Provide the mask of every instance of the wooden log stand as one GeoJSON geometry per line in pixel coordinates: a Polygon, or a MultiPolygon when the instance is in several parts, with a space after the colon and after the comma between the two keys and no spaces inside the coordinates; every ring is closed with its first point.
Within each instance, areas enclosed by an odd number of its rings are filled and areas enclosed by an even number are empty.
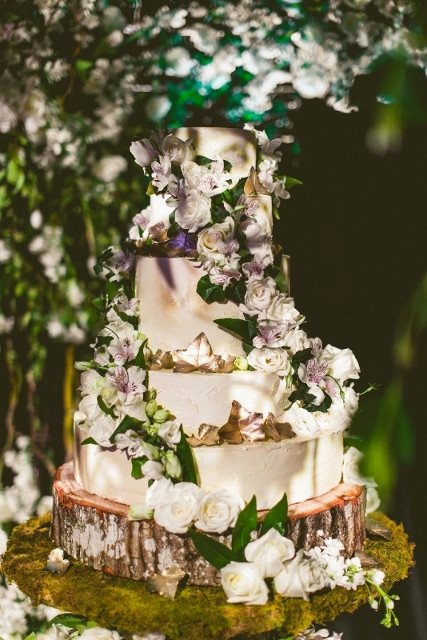
{"type": "MultiPolygon", "coordinates": [[[[52,515],[51,536],[55,543],[71,556],[87,565],[112,575],[139,580],[158,574],[172,566],[178,567],[188,575],[188,585],[220,585],[220,572],[199,555],[188,535],[179,535],[168,532],[154,521],[130,521],[127,517],[129,506],[104,499],[88,493],[76,482],[71,461],[59,468],[54,484],[54,503],[52,515]]],[[[307,549],[322,543],[323,537],[339,538],[343,542],[346,554],[350,555],[363,548],[365,536],[364,519],[365,492],[361,486],[340,484],[328,493],[314,499],[290,506],[287,533],[297,548],[307,549]]],[[[231,544],[231,534],[214,536],[224,544],[231,544]]]]}

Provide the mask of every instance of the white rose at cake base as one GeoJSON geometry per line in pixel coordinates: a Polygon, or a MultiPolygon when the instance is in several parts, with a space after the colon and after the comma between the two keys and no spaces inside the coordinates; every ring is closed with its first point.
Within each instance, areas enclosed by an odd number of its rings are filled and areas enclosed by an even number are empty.
{"type": "MultiPolygon", "coordinates": [[[[92,501],[103,500],[120,514],[122,525],[99,522],[109,530],[95,537],[101,549],[89,561],[115,575],[148,580],[173,567],[185,574],[189,585],[222,585],[227,603],[264,606],[275,593],[283,597],[310,600],[311,594],[340,586],[350,591],[364,585],[381,599],[391,621],[392,599],[381,590],[382,573],[363,568],[354,553],[364,548],[364,495],[367,487],[370,509],[377,507],[374,481],[362,478],[357,469],[359,454],[351,447],[344,453],[343,437],[358,407],[360,367],[351,349],[323,345],[320,337],[309,337],[303,327],[305,319],[290,295],[289,260],[273,242],[273,214],[295,181],[278,173],[281,139],[269,141],[265,133],[250,128],[240,129],[190,127],[164,133],[159,132],[131,144],[131,152],[149,184],[150,204],[134,216],[121,249],[108,248],[96,269],[106,281],[103,312],[104,326],[94,339],[92,361],[77,364],[81,372],[81,400],[75,418],[75,454],[73,470],[68,464],[66,472],[92,501]],[[128,525],[141,541],[132,548],[132,573],[128,573],[127,555],[128,525]],[[324,529],[310,530],[312,513],[321,515],[324,529]],[[298,539],[296,524],[302,527],[303,535],[298,539]]],[[[65,545],[82,544],[81,555],[88,564],[87,537],[73,525],[53,532],[65,545]]],[[[112,157],[96,167],[100,179],[108,180],[122,165],[112,157]]],[[[61,509],[61,495],[56,495],[53,509],[61,509]]]]}

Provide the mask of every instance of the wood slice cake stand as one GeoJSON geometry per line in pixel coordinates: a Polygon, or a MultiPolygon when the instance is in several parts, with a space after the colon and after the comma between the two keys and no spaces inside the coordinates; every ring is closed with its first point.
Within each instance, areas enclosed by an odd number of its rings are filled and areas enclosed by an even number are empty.
{"type": "MultiPolygon", "coordinates": [[[[309,602],[299,598],[285,598],[274,594],[264,607],[229,604],[221,587],[186,586],[178,591],[175,599],[170,600],[158,594],[147,591],[145,582],[112,576],[71,559],[67,573],[52,573],[45,570],[46,561],[55,544],[50,538],[50,514],[41,518],[34,518],[14,528],[2,561],[2,570],[9,581],[14,581],[23,592],[29,594],[34,605],[42,603],[92,620],[102,627],[119,629],[122,634],[142,634],[158,631],[166,635],[167,640],[228,640],[237,636],[246,638],[276,630],[296,634],[316,623],[323,626],[344,612],[353,612],[360,606],[368,602],[368,590],[364,586],[353,592],[338,588],[311,596],[309,602]]],[[[366,538],[364,551],[375,559],[385,573],[384,589],[389,591],[395,582],[406,578],[413,563],[413,547],[401,525],[397,525],[382,514],[376,513],[373,517],[376,523],[390,531],[390,540],[366,538]]],[[[378,625],[382,616],[382,611],[371,614],[378,617],[378,625]]]]}
{"type": "MultiPolygon", "coordinates": [[[[142,580],[162,572],[173,566],[185,572],[188,584],[216,586],[220,584],[220,572],[199,555],[189,535],[179,535],[168,532],[154,521],[130,521],[127,517],[129,506],[101,498],[85,491],[74,479],[72,461],[58,469],[54,484],[54,500],[51,535],[55,543],[72,557],[94,568],[115,576],[142,580]]],[[[363,548],[365,538],[364,515],[365,498],[362,486],[341,484],[329,492],[319,497],[290,506],[287,533],[297,548],[308,549],[322,543],[324,537],[338,538],[343,542],[346,554],[350,556],[363,548]]],[[[231,534],[211,536],[226,544],[231,545],[231,534]]]]}

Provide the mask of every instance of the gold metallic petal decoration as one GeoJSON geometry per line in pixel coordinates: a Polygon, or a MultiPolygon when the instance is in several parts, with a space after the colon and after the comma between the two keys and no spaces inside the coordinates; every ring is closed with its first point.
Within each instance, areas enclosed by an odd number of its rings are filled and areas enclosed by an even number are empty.
{"type": "Polygon", "coordinates": [[[239,425],[240,430],[245,441],[253,442],[266,440],[266,435],[263,427],[264,421],[263,414],[249,411],[242,407],[240,412],[239,425]]]}
{"type": "Polygon", "coordinates": [[[262,413],[251,412],[247,410],[238,402],[233,399],[230,415],[227,422],[219,429],[218,434],[220,437],[230,444],[239,444],[244,440],[252,442],[266,439],[263,427],[264,418],[262,413]]]}
{"type": "Polygon", "coordinates": [[[249,176],[244,186],[244,194],[251,196],[263,194],[264,195],[269,195],[269,192],[261,181],[255,169],[252,167],[250,171],[249,176]]]}
{"type": "Polygon", "coordinates": [[[367,533],[372,536],[376,536],[382,538],[386,540],[391,540],[392,536],[390,529],[382,525],[377,521],[373,519],[368,516],[365,520],[365,525],[367,533]]]}
{"type": "Polygon", "coordinates": [[[380,562],[371,555],[363,551],[356,551],[355,553],[355,557],[359,558],[359,559],[361,563],[362,567],[371,568],[378,568],[382,566],[380,562]]]}
{"type": "Polygon", "coordinates": [[[278,422],[274,415],[270,412],[268,415],[264,425],[264,429],[267,437],[277,442],[286,439],[292,438],[296,435],[292,429],[291,424],[286,422],[282,423],[278,422]]]}
{"type": "Polygon", "coordinates": [[[206,373],[218,373],[220,368],[221,360],[221,356],[217,355],[212,355],[208,360],[204,362],[199,365],[199,371],[206,373]]]}
{"type": "Polygon", "coordinates": [[[243,441],[243,437],[240,431],[239,424],[239,418],[241,406],[237,401],[233,400],[230,415],[228,419],[227,423],[221,426],[218,432],[219,437],[225,441],[230,444],[239,444],[243,441]]]}
{"type": "Polygon", "coordinates": [[[190,445],[191,446],[195,447],[203,445],[208,446],[219,444],[220,440],[218,433],[219,427],[205,423],[202,423],[199,427],[197,437],[188,437],[187,440],[190,445]]]}
{"type": "Polygon", "coordinates": [[[159,222],[151,227],[148,232],[149,237],[156,243],[163,243],[169,240],[166,227],[163,222],[159,222]]]}
{"type": "Polygon", "coordinates": [[[176,595],[178,588],[187,576],[185,572],[178,567],[172,566],[166,569],[160,574],[156,574],[147,578],[146,583],[146,587],[149,592],[156,592],[169,599],[174,599],[176,595]]]}
{"type": "Polygon", "coordinates": [[[150,361],[150,368],[156,370],[164,369],[168,369],[173,367],[173,360],[172,355],[170,351],[165,351],[158,349],[156,353],[152,357],[150,361]]]}
{"type": "Polygon", "coordinates": [[[187,349],[181,350],[176,350],[172,352],[172,356],[174,364],[174,371],[179,372],[190,372],[199,369],[201,365],[206,364],[212,358],[212,349],[210,344],[204,333],[202,331],[190,344],[187,349]]]}

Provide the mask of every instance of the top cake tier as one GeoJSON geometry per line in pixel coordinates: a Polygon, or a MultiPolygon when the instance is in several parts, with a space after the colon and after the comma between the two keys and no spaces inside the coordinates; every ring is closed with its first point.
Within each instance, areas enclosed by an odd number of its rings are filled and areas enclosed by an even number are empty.
{"type": "Polygon", "coordinates": [[[197,155],[206,157],[210,159],[215,159],[218,155],[231,164],[230,172],[234,178],[248,177],[251,169],[256,166],[256,139],[253,130],[226,128],[200,127],[182,127],[174,131],[174,135],[184,141],[191,140],[192,144],[197,155]]]}

